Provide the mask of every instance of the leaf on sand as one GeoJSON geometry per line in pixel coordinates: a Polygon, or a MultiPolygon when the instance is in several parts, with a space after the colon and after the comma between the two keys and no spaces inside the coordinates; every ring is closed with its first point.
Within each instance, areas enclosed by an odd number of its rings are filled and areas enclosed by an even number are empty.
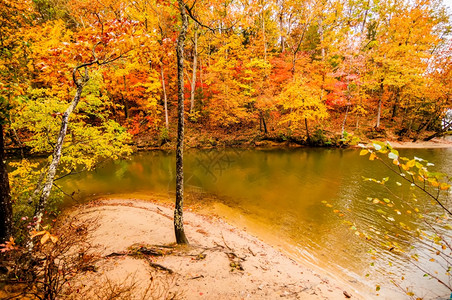
{"type": "Polygon", "coordinates": [[[46,232],[42,237],[40,241],[41,244],[45,244],[50,237],[50,233],[46,232]]]}
{"type": "Polygon", "coordinates": [[[34,230],[29,234],[31,234],[31,238],[33,238],[37,236],[43,235],[47,232],[46,230],[40,231],[39,232],[34,230]]]}

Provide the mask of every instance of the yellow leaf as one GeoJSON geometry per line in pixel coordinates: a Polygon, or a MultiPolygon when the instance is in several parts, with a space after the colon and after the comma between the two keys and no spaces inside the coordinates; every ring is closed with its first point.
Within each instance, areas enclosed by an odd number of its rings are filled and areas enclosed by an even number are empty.
{"type": "Polygon", "coordinates": [[[50,238],[53,243],[56,243],[58,241],[58,237],[54,235],[50,235],[50,238]]]}
{"type": "Polygon", "coordinates": [[[365,149],[364,149],[360,151],[360,155],[362,156],[367,154],[369,151],[365,149]]]}
{"type": "Polygon", "coordinates": [[[45,244],[49,238],[50,237],[50,233],[46,232],[42,237],[40,241],[41,244],[45,244]]]}
{"type": "Polygon", "coordinates": [[[450,185],[446,183],[445,184],[444,182],[440,184],[440,190],[448,190],[450,187],[450,185]]]}
{"type": "Polygon", "coordinates": [[[407,165],[408,168],[413,168],[411,167],[415,166],[416,162],[414,159],[409,161],[408,161],[406,165],[407,165]]]}
{"type": "Polygon", "coordinates": [[[372,152],[369,158],[369,160],[374,160],[377,156],[373,153],[372,152]]]}

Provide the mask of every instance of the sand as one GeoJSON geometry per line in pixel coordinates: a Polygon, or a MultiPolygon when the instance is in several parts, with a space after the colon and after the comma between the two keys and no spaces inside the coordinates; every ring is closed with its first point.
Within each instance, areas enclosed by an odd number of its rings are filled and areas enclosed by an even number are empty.
{"type": "Polygon", "coordinates": [[[88,232],[87,238],[93,247],[92,251],[98,256],[94,271],[83,272],[77,275],[66,292],[65,299],[146,299],[225,299],[346,299],[350,296],[354,299],[369,299],[368,295],[360,294],[345,282],[339,282],[325,274],[321,274],[291,259],[255,237],[230,225],[218,218],[188,212],[184,213],[185,232],[190,242],[189,246],[176,246],[172,222],[173,209],[169,205],[136,199],[99,199],[74,210],[70,213],[82,222],[95,223],[88,232]],[[138,255],[130,256],[137,249],[156,249],[165,255],[160,256],[138,255]]]}
{"type": "Polygon", "coordinates": [[[452,148],[452,140],[449,138],[435,138],[429,141],[425,141],[419,140],[415,142],[401,141],[395,141],[395,140],[390,142],[393,148],[400,149],[427,149],[448,148],[452,148]]]}

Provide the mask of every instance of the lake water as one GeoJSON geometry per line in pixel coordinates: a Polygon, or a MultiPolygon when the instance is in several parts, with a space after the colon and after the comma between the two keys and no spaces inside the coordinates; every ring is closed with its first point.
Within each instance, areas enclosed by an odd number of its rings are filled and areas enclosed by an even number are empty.
{"type": "MultiPolygon", "coordinates": [[[[359,156],[359,149],[317,149],[303,148],[298,149],[246,150],[233,149],[221,150],[190,150],[185,153],[186,206],[199,208],[208,213],[214,213],[262,238],[301,262],[309,263],[375,294],[381,294],[379,298],[406,299],[402,290],[388,281],[392,278],[403,287],[426,299],[441,297],[447,299],[450,292],[435,280],[423,276],[424,272],[404,258],[403,254],[393,252],[388,245],[380,245],[388,241],[387,237],[407,247],[407,255],[419,253],[419,264],[426,267],[429,272],[439,271],[437,276],[449,282],[441,265],[436,262],[430,262],[431,254],[422,248],[423,241],[394,228],[393,223],[402,222],[411,227],[427,228],[423,221],[412,217],[415,207],[439,217],[441,211],[422,195],[404,184],[400,187],[397,183],[402,181],[375,161],[369,161],[367,157],[359,156]],[[388,176],[390,180],[386,185],[388,189],[372,182],[364,181],[363,176],[378,179],[388,176]],[[374,198],[391,200],[392,207],[373,203],[374,198]],[[367,234],[371,240],[358,236],[360,232],[367,234]],[[381,285],[381,290],[376,292],[376,285],[381,285]]],[[[156,151],[134,155],[131,159],[105,163],[95,171],[81,174],[65,179],[63,185],[67,193],[76,192],[75,197],[82,200],[105,194],[151,194],[168,195],[168,199],[174,199],[175,171],[174,153],[156,151]]],[[[435,164],[435,171],[450,172],[452,168],[452,149],[400,149],[401,156],[421,157],[435,164]]],[[[443,200],[450,203],[451,195],[445,194],[443,200]]],[[[439,226],[440,234],[449,234],[439,226]]]]}

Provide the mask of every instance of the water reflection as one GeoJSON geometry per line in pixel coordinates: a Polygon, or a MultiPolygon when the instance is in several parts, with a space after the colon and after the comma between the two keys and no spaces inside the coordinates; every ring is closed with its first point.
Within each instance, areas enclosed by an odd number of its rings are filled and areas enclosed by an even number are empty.
{"type": "MultiPolygon", "coordinates": [[[[214,208],[216,200],[226,207],[232,209],[236,221],[246,219],[269,234],[288,244],[292,255],[335,272],[340,270],[350,278],[363,283],[372,288],[378,283],[385,283],[389,272],[394,272],[399,279],[403,275],[409,286],[432,297],[431,290],[440,295],[447,295],[447,290],[431,280],[425,279],[417,268],[400,260],[400,256],[379,245],[387,235],[416,249],[421,247],[417,240],[395,231],[388,218],[411,225],[415,222],[405,211],[414,205],[423,207],[431,211],[436,209],[418,193],[414,204],[413,195],[417,193],[405,185],[399,188],[394,177],[387,184],[389,191],[373,183],[363,181],[362,176],[380,179],[390,174],[376,163],[359,156],[357,151],[336,149],[246,150],[194,150],[186,152],[185,175],[188,205],[203,205],[214,208]],[[369,242],[358,236],[344,224],[344,220],[351,222],[357,229],[373,236],[372,245],[377,251],[372,255],[368,254],[369,242]],[[391,200],[395,206],[376,205],[371,201],[376,198],[391,200]],[[373,266],[371,256],[378,258],[373,266]],[[395,209],[405,213],[399,215],[395,209]],[[333,213],[334,209],[341,213],[333,213]]],[[[93,172],[69,178],[63,183],[68,192],[76,191],[80,200],[95,194],[124,193],[138,192],[145,193],[167,193],[172,197],[175,183],[174,154],[166,152],[139,153],[132,159],[110,163],[93,172]]],[[[422,150],[417,149],[401,151],[401,155],[422,157],[436,164],[439,171],[447,172],[452,169],[451,149],[422,150]]],[[[429,258],[420,256],[421,262],[429,258]]]]}

